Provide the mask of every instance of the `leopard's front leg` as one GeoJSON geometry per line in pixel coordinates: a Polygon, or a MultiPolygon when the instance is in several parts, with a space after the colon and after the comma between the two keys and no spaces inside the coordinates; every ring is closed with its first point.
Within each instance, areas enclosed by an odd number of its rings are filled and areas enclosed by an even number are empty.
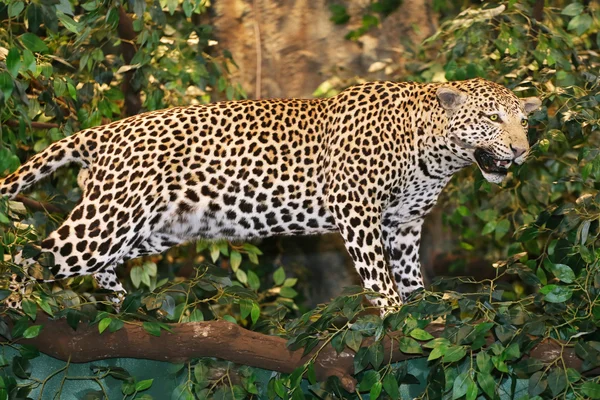
{"type": "Polygon", "coordinates": [[[393,220],[393,218],[384,218],[382,228],[384,241],[389,258],[391,271],[399,292],[405,301],[412,292],[423,287],[419,251],[422,225],[424,220],[421,218],[405,223],[401,223],[393,220]]]}
{"type": "Polygon", "coordinates": [[[366,207],[360,204],[333,205],[332,210],[339,230],[344,239],[346,247],[362,280],[363,288],[383,294],[383,296],[370,299],[371,303],[379,308],[382,316],[392,311],[403,304],[387,269],[380,222],[380,213],[376,212],[376,207],[366,207]]]}

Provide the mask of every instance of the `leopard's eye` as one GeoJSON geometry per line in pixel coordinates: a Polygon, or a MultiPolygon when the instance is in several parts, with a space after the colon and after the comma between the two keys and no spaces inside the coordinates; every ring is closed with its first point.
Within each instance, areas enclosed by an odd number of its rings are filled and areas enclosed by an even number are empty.
{"type": "Polygon", "coordinates": [[[528,120],[525,118],[524,117],[521,121],[521,125],[524,127],[526,127],[528,124],[528,120]]]}
{"type": "Polygon", "coordinates": [[[498,121],[499,119],[499,118],[498,114],[492,114],[487,117],[492,121],[498,121]]]}

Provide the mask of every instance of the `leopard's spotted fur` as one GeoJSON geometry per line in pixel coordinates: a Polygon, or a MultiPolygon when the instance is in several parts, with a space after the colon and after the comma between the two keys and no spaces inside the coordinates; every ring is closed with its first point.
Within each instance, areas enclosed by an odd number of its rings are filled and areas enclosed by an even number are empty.
{"type": "Polygon", "coordinates": [[[0,194],[12,197],[70,161],[81,165],[82,199],[63,224],[41,243],[43,251],[54,254],[54,279],[92,273],[103,288],[124,292],[113,270],[123,261],[144,255],[159,253],[175,245],[200,238],[250,239],[272,235],[313,234],[340,230],[365,288],[384,294],[373,302],[380,307],[401,305],[401,297],[422,286],[418,252],[422,222],[453,173],[476,161],[489,181],[501,182],[511,161],[522,163],[529,147],[526,132],[526,115],[541,104],[537,98],[519,99],[505,87],[480,79],[442,84],[375,82],[352,87],[330,99],[235,101],[150,112],[84,131],[56,142],[0,182],[0,194]]]}

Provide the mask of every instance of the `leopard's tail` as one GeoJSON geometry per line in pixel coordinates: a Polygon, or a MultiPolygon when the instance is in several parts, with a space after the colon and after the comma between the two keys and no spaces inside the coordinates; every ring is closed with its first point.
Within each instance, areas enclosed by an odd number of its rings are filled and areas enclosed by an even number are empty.
{"type": "Polygon", "coordinates": [[[22,191],[26,189],[38,181],[49,175],[62,166],[71,162],[76,162],[84,166],[88,164],[86,159],[88,155],[88,151],[85,147],[85,136],[80,132],[54,143],[44,150],[34,156],[13,173],[4,178],[0,178],[0,196],[7,196],[12,199],[22,191]]]}

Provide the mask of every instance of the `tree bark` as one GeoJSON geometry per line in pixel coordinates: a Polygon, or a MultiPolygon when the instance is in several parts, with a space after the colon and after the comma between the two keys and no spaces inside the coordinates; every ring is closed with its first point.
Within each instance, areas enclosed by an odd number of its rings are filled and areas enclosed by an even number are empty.
{"type": "MultiPolygon", "coordinates": [[[[35,324],[42,324],[43,328],[39,336],[31,339],[17,339],[15,343],[33,345],[41,352],[61,360],[80,363],[112,358],[136,358],[181,363],[198,357],[215,357],[240,364],[289,374],[315,356],[314,366],[317,379],[324,380],[331,376],[337,376],[345,390],[352,392],[356,389],[356,381],[353,377],[355,352],[347,348],[339,354],[330,344],[319,345],[307,355],[303,357],[303,349],[292,351],[286,346],[286,339],[247,330],[237,325],[222,320],[190,323],[170,324],[172,332],[162,331],[160,337],[149,335],[139,324],[127,324],[121,329],[113,333],[106,331],[100,334],[96,325],[81,323],[75,332],[64,319],[53,320],[45,314],[38,314],[35,324]]],[[[573,348],[563,348],[556,342],[544,340],[531,350],[528,355],[547,363],[552,362],[562,355],[566,366],[581,371],[582,360],[577,357],[573,348]]],[[[389,332],[384,341],[384,359],[396,362],[424,356],[419,354],[405,354],[400,351],[396,339],[403,337],[401,332],[389,332]]],[[[425,329],[435,337],[439,337],[446,327],[439,324],[431,324],[425,329]]],[[[362,346],[369,346],[373,340],[363,340],[362,346]]],[[[491,336],[488,345],[494,342],[491,336]]]]}
{"type": "MultiPolygon", "coordinates": [[[[133,43],[137,36],[133,26],[133,22],[122,6],[119,6],[119,21],[118,30],[119,36],[122,40],[121,45],[121,51],[125,64],[130,65],[137,51],[133,43]]],[[[125,96],[124,117],[138,114],[142,107],[139,88],[134,88],[132,84],[135,72],[135,70],[129,70],[124,74],[124,78],[121,87],[121,89],[125,96]]]]}

